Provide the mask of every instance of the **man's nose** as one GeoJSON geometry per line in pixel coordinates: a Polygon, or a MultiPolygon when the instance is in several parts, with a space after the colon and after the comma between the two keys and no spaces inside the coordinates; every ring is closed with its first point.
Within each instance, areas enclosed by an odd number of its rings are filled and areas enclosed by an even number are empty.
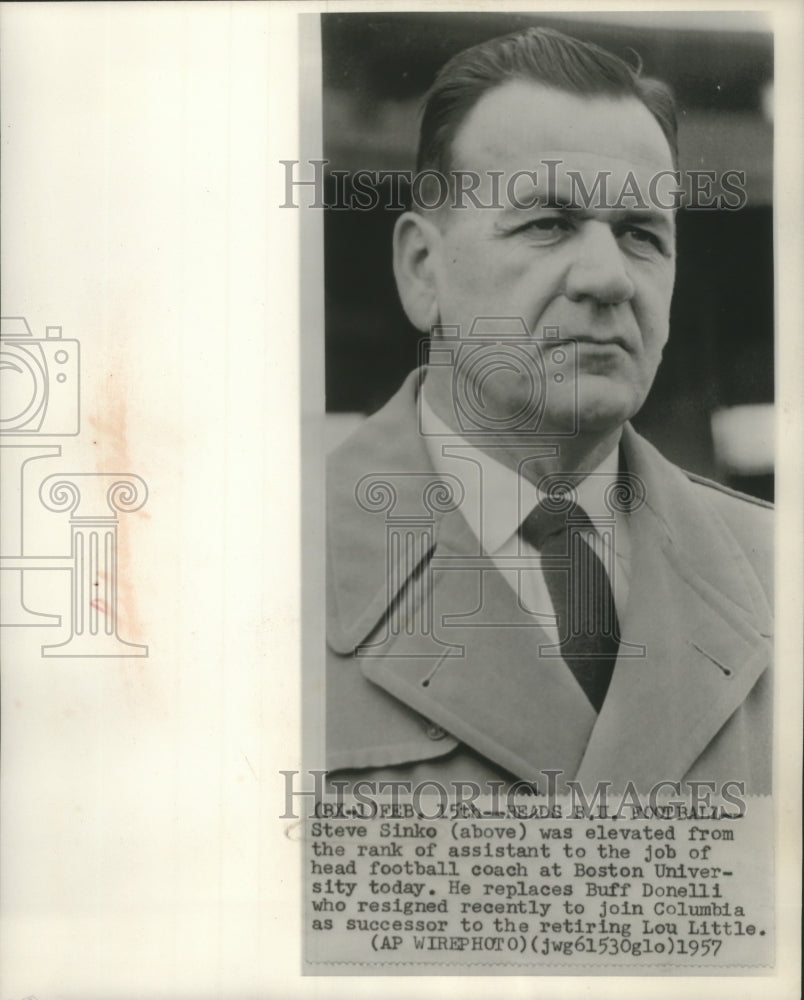
{"type": "Polygon", "coordinates": [[[580,301],[586,298],[593,299],[599,304],[610,305],[627,301],[634,295],[634,286],[626,268],[623,253],[613,232],[606,223],[589,219],[575,236],[574,245],[575,255],[568,270],[565,281],[565,295],[572,301],[580,301]]]}

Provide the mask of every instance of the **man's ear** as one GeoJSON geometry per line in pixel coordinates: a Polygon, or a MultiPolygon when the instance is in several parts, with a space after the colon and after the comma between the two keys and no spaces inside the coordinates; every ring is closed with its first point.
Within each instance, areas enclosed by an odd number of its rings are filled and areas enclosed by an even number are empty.
{"type": "Polygon", "coordinates": [[[423,333],[428,333],[439,318],[436,276],[436,265],[441,242],[441,233],[436,225],[416,212],[408,211],[396,221],[393,243],[393,262],[395,279],[403,307],[411,323],[423,333]]]}

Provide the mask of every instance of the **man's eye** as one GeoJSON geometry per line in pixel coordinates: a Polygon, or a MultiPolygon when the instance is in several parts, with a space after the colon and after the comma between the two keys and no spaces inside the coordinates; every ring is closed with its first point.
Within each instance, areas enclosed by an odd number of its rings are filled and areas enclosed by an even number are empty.
{"type": "Polygon", "coordinates": [[[559,216],[554,217],[546,217],[534,219],[521,226],[517,231],[540,238],[554,236],[567,231],[571,228],[568,220],[559,216]]]}
{"type": "Polygon", "coordinates": [[[649,230],[636,226],[630,226],[623,229],[620,235],[625,237],[635,244],[650,245],[663,252],[664,248],[661,240],[656,234],[649,230]]]}

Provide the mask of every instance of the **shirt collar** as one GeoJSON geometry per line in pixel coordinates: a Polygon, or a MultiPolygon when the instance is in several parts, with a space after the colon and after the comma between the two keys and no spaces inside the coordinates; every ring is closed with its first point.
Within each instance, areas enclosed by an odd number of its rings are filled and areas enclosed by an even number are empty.
{"type": "MultiPolygon", "coordinates": [[[[421,391],[419,400],[422,431],[433,467],[439,475],[456,476],[464,487],[465,496],[460,509],[469,526],[487,553],[494,555],[518,530],[523,520],[540,500],[540,494],[535,485],[515,471],[453,431],[434,411],[427,400],[425,391],[421,391]]],[[[619,446],[615,446],[594,470],[576,486],[578,502],[594,522],[597,517],[610,519],[611,511],[604,501],[605,491],[617,477],[619,468],[619,446]]]]}

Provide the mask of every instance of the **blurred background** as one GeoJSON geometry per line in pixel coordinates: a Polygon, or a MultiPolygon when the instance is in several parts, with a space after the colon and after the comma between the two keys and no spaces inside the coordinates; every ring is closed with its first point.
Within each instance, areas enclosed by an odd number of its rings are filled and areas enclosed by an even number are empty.
{"type": "MultiPolygon", "coordinates": [[[[349,173],[359,170],[414,170],[421,100],[441,65],[457,51],[491,37],[533,24],[553,27],[612,50],[633,64],[633,49],[643,60],[643,74],[669,83],[679,105],[680,169],[746,172],[747,203],[741,210],[681,210],[678,214],[678,266],[669,344],[650,397],[633,424],[678,465],[765,499],[773,499],[774,300],[772,184],[773,35],[757,13],[677,12],[642,14],[510,14],[496,13],[351,13],[322,15],[323,155],[329,160],[326,203],[336,202],[333,171],[345,171],[344,191],[348,202],[349,173]]],[[[420,334],[408,323],[398,300],[391,267],[391,235],[397,213],[381,206],[390,200],[390,190],[376,210],[325,209],[326,399],[330,444],[343,437],[361,418],[382,406],[416,364],[420,334]]]]}

